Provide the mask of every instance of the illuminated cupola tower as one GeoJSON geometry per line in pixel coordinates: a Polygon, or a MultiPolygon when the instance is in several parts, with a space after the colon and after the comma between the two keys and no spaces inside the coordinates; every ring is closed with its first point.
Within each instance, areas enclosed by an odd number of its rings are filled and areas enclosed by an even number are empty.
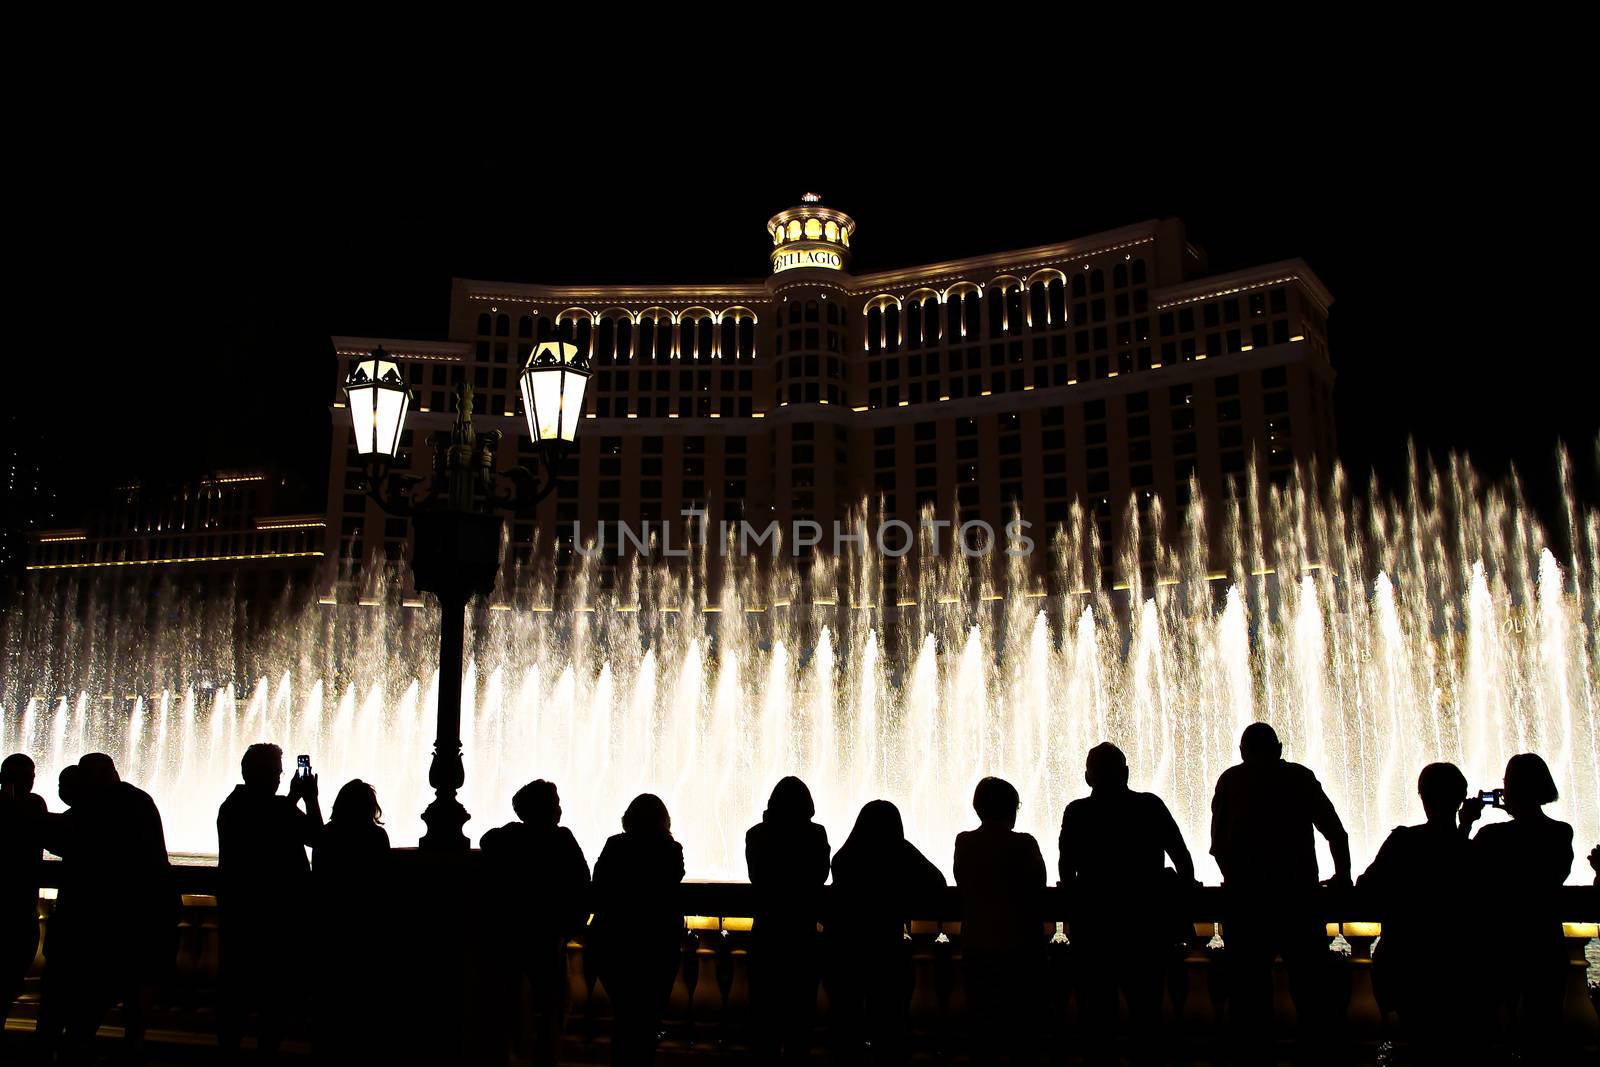
{"type": "Polygon", "coordinates": [[[773,242],[771,261],[774,276],[797,270],[843,271],[849,269],[850,239],[856,226],[854,220],[844,213],[824,206],[818,193],[806,192],[800,205],[778,213],[768,221],[767,228],[773,242]]]}
{"type": "Polygon", "coordinates": [[[814,520],[827,530],[860,489],[850,483],[847,454],[849,395],[849,354],[859,352],[859,341],[851,343],[852,324],[848,310],[850,242],[856,223],[846,214],[824,206],[816,193],[805,193],[801,204],[774,215],[766,224],[773,243],[771,255],[772,273],[766,281],[774,311],[774,450],[785,462],[774,464],[774,509],[780,522],[814,520]]]}

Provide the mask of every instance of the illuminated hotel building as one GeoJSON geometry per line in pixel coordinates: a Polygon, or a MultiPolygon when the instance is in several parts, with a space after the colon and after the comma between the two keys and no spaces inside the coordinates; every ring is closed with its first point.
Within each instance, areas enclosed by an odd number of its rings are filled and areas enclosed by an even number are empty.
{"type": "Polygon", "coordinates": [[[185,485],[157,490],[134,482],[116,488],[86,527],[38,530],[29,537],[26,571],[44,576],[111,577],[118,582],[171,579],[202,590],[225,583],[242,598],[268,608],[288,589],[310,589],[324,557],[324,514],[282,514],[282,504],[293,497],[282,475],[253,470],[216,472],[185,485]]]}
{"type": "MultiPolygon", "coordinates": [[[[565,339],[589,354],[593,371],[577,443],[556,491],[530,516],[508,520],[509,553],[516,561],[566,570],[573,524],[669,522],[682,545],[684,507],[704,508],[710,521],[815,521],[828,531],[865,497],[881,500],[882,514],[915,524],[924,505],[959,521],[981,518],[1001,532],[1016,506],[1041,544],[1076,503],[1098,522],[1108,568],[1123,510],[1161,498],[1169,519],[1189,497],[1191,477],[1205,496],[1221,499],[1254,455],[1265,482],[1283,482],[1298,464],[1326,470],[1335,450],[1326,318],[1332,296],[1298,258],[1213,276],[1177,218],[1145,222],[1056,244],[865,274],[850,271],[855,220],[809,196],[767,221],[772,250],[767,277],[734,284],[555,286],[455,279],[446,342],[335,336],[334,408],[343,408],[343,374],[379,344],[400,364],[414,394],[407,464],[420,475],[429,469],[426,435],[451,426],[455,385],[472,382],[479,426],[502,430],[499,466],[512,466],[529,448],[516,374],[537,341],[565,339]]],[[[366,499],[345,412],[334,410],[327,550],[331,558],[405,557],[407,522],[386,516],[366,499]]]]}

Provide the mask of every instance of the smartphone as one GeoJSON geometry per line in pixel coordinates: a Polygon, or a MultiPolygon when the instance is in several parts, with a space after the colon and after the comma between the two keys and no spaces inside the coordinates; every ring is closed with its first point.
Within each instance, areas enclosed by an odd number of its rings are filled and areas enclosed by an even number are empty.
{"type": "Polygon", "coordinates": [[[1486,807],[1501,807],[1503,798],[1503,789],[1495,789],[1493,790],[1485,790],[1479,791],[1478,796],[1479,801],[1486,807]]]}
{"type": "Polygon", "coordinates": [[[309,755],[302,754],[297,757],[297,768],[295,774],[296,778],[306,778],[310,776],[311,772],[310,759],[309,755]]]}

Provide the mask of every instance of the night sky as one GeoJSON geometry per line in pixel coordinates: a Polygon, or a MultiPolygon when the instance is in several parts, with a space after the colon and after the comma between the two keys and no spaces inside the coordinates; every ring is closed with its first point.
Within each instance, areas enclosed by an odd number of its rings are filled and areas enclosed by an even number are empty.
{"type": "Polygon", "coordinates": [[[143,141],[135,167],[42,174],[19,248],[31,336],[20,362],[29,397],[20,405],[46,427],[70,497],[93,498],[96,485],[129,475],[176,478],[203,469],[276,462],[305,484],[307,510],[321,510],[324,495],[332,334],[442,338],[451,276],[558,283],[761,279],[769,243],[762,223],[809,188],[856,218],[855,265],[860,272],[1064,240],[1144,219],[1178,215],[1217,272],[1297,255],[1307,260],[1336,297],[1330,320],[1341,452],[1347,467],[1394,480],[1404,474],[1407,439],[1432,452],[1467,448],[1481,468],[1502,474],[1514,463],[1542,509],[1555,501],[1555,446],[1564,440],[1573,451],[1583,496],[1600,500],[1594,448],[1600,420],[1583,281],[1560,256],[1579,200],[1575,176],[1487,163],[1463,132],[1461,140],[1420,138],[1404,149],[1366,150],[1356,138],[1329,155],[1264,163],[1220,153],[1108,171],[1099,156],[1009,155],[1004,163],[863,163],[809,169],[784,151],[771,160],[694,178],[684,152],[585,152],[565,163],[557,144],[538,157],[509,152],[491,165],[454,161],[446,150],[327,144],[295,151],[143,141]]]}

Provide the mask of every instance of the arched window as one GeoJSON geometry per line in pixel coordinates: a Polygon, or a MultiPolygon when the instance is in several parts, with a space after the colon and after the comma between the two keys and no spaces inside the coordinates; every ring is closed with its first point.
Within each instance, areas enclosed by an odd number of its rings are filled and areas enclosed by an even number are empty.
{"type": "Polygon", "coordinates": [[[923,304],[923,336],[924,344],[931,346],[937,344],[940,337],[939,312],[939,303],[935,297],[927,297],[923,304]]]}
{"type": "Polygon", "coordinates": [[[713,352],[713,341],[714,325],[710,317],[704,317],[699,320],[696,328],[698,357],[702,362],[711,359],[713,352]]]}
{"type": "Polygon", "coordinates": [[[900,308],[893,305],[888,305],[884,309],[884,349],[891,352],[898,351],[900,346],[901,320],[900,308]]]}
{"type": "Polygon", "coordinates": [[[1117,263],[1113,270],[1113,284],[1115,288],[1124,288],[1127,286],[1128,276],[1126,265],[1122,263],[1117,263]]]}
{"type": "Polygon", "coordinates": [[[975,338],[981,336],[980,314],[981,304],[981,298],[977,291],[973,290],[966,293],[961,301],[965,336],[975,338]]]}
{"type": "Polygon", "coordinates": [[[477,334],[486,336],[492,334],[492,317],[487,313],[483,313],[478,316],[477,323],[477,334]]]}
{"type": "Polygon", "coordinates": [[[910,349],[917,349],[922,347],[924,322],[922,310],[922,301],[914,300],[907,306],[906,325],[906,346],[910,349]]]}
{"type": "Polygon", "coordinates": [[[531,317],[525,315],[520,317],[518,325],[518,334],[519,338],[529,338],[533,336],[533,321],[531,317]]]}
{"type": "Polygon", "coordinates": [[[592,353],[592,321],[586,317],[574,320],[568,320],[573,332],[573,343],[577,346],[579,353],[589,357],[592,353]]]}
{"type": "Polygon", "coordinates": [[[1030,324],[1033,329],[1044,329],[1049,321],[1048,309],[1047,284],[1042,281],[1034,283],[1030,288],[1029,294],[1030,300],[1030,324]]]}
{"type": "Polygon", "coordinates": [[[656,362],[668,362],[672,354],[672,337],[673,325],[669,317],[663,316],[656,322],[656,335],[655,356],[656,362]]]}
{"type": "Polygon", "coordinates": [[[1146,284],[1147,279],[1147,270],[1145,262],[1142,258],[1137,258],[1132,261],[1131,268],[1132,282],[1136,285],[1146,284]]]}
{"type": "Polygon", "coordinates": [[[655,329],[656,319],[654,315],[643,315],[638,322],[639,334],[637,356],[640,361],[650,361],[654,357],[656,333],[655,329]]]}
{"type": "Polygon", "coordinates": [[[540,316],[537,321],[537,340],[541,342],[554,340],[558,339],[551,319],[547,316],[540,316]]]}
{"type": "Polygon", "coordinates": [[[1006,302],[1008,329],[1013,333],[1026,329],[1027,324],[1024,312],[1023,288],[1019,285],[1008,289],[1006,296],[1006,302]]]}
{"type": "Polygon", "coordinates": [[[755,352],[754,339],[754,333],[755,323],[753,318],[746,317],[739,320],[739,338],[738,355],[742,358],[752,358],[755,352]]]}
{"type": "Polygon", "coordinates": [[[613,319],[608,316],[600,319],[596,333],[595,356],[595,363],[610,363],[614,356],[616,341],[616,325],[613,319]]]}
{"type": "Polygon", "coordinates": [[[615,348],[617,360],[621,362],[629,361],[632,356],[634,325],[630,318],[622,318],[617,321],[616,343],[615,348]]]}
{"type": "Polygon", "coordinates": [[[1086,294],[1086,276],[1082,273],[1078,273],[1073,276],[1072,281],[1072,294],[1075,299],[1083,298],[1086,294]]]}
{"type": "Polygon", "coordinates": [[[835,303],[830,302],[827,306],[826,321],[831,325],[837,325],[839,322],[839,306],[835,303]]]}
{"type": "Polygon", "coordinates": [[[946,297],[946,320],[944,336],[954,343],[962,339],[961,308],[961,299],[959,295],[946,297]]]}
{"type": "Polygon", "coordinates": [[[792,241],[797,240],[801,237],[801,223],[797,220],[790,220],[787,225],[787,239],[792,241]]]}
{"type": "Polygon", "coordinates": [[[866,350],[870,353],[880,352],[884,346],[882,337],[884,316],[881,308],[873,307],[868,312],[866,318],[866,350]]]}
{"type": "Polygon", "coordinates": [[[1049,307],[1049,320],[1051,325],[1059,327],[1066,322],[1065,287],[1062,280],[1058,278],[1052,280],[1049,285],[1048,295],[1049,307]]]}
{"type": "Polygon", "coordinates": [[[804,232],[807,239],[812,240],[819,239],[822,235],[822,228],[821,223],[818,219],[812,218],[805,221],[804,228],[804,232]]]}
{"type": "Polygon", "coordinates": [[[738,358],[737,344],[737,322],[733,315],[724,315],[720,325],[719,349],[722,359],[738,358]]]}
{"type": "Polygon", "coordinates": [[[502,314],[496,318],[496,335],[501,336],[509,336],[510,330],[510,320],[508,315],[502,314]]]}
{"type": "Polygon", "coordinates": [[[1089,279],[1089,289],[1091,293],[1099,293],[1103,292],[1105,288],[1104,275],[1102,270],[1098,268],[1090,272],[1089,279]]]}
{"type": "Polygon", "coordinates": [[[997,338],[1001,336],[1004,330],[1005,323],[1004,304],[1004,291],[998,286],[991,286],[987,297],[988,337],[997,338]]]}

